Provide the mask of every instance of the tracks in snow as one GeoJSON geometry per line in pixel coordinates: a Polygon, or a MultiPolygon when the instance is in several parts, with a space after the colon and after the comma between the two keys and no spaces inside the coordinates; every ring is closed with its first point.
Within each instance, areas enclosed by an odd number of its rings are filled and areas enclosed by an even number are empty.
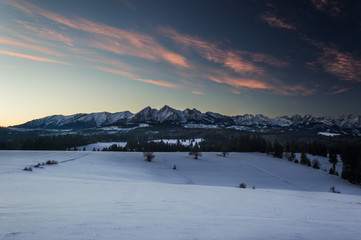
{"type": "Polygon", "coordinates": [[[294,183],[290,182],[286,179],[279,176],[269,171],[264,169],[257,166],[256,166],[248,161],[245,161],[246,164],[254,168],[275,178],[280,181],[305,191],[311,191],[310,189],[294,183]]]}

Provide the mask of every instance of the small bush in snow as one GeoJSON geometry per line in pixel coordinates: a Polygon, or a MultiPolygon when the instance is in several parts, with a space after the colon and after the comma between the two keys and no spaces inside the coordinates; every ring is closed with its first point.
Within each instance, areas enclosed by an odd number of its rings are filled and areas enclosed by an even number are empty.
{"type": "Polygon", "coordinates": [[[152,160],[155,156],[153,153],[154,152],[143,152],[143,156],[144,156],[146,161],[151,162],[152,160]]]}
{"type": "Polygon", "coordinates": [[[239,188],[246,188],[246,184],[245,183],[241,183],[239,186],[239,188]]]}
{"type": "Polygon", "coordinates": [[[339,193],[341,192],[337,190],[336,191],[335,186],[332,186],[330,189],[331,192],[335,193],[339,193]]]}
{"type": "Polygon", "coordinates": [[[22,170],[27,171],[32,171],[32,168],[30,167],[26,167],[22,170]]]}
{"type": "Polygon", "coordinates": [[[295,163],[299,163],[298,159],[296,158],[294,162],[295,163]]]}
{"type": "Polygon", "coordinates": [[[315,169],[320,169],[320,162],[316,159],[315,158],[312,162],[312,167],[315,169]]]}
{"type": "Polygon", "coordinates": [[[174,165],[173,168],[173,170],[176,170],[176,165],[174,165]]]}
{"type": "Polygon", "coordinates": [[[225,151],[223,151],[222,154],[223,157],[225,157],[229,155],[229,152],[225,151]]]}
{"type": "Polygon", "coordinates": [[[254,185],[252,188],[252,189],[256,189],[254,185]]]}
{"type": "Polygon", "coordinates": [[[47,160],[45,164],[48,165],[53,165],[58,164],[58,162],[54,160],[48,160],[48,162],[47,160]]]}
{"type": "Polygon", "coordinates": [[[37,164],[33,166],[36,168],[43,167],[45,164],[46,163],[37,163],[37,164]]]}

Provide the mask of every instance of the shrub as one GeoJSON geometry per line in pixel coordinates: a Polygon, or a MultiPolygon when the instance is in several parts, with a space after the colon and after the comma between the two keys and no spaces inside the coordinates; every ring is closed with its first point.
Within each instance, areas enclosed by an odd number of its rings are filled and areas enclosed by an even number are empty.
{"type": "Polygon", "coordinates": [[[223,151],[222,154],[223,157],[226,157],[229,153],[227,151],[223,151]]]}
{"type": "Polygon", "coordinates": [[[143,152],[143,156],[144,156],[146,161],[151,162],[152,160],[155,156],[153,153],[154,152],[143,152]]]}
{"type": "Polygon", "coordinates": [[[320,162],[316,159],[315,158],[312,162],[312,167],[315,169],[320,169],[320,162]]]}
{"type": "Polygon", "coordinates": [[[39,163],[33,166],[36,168],[38,168],[42,166],[41,163],[39,163]]]}
{"type": "Polygon", "coordinates": [[[246,188],[246,184],[245,183],[241,183],[239,186],[239,188],[246,188]]]}
{"type": "Polygon", "coordinates": [[[54,160],[47,160],[45,164],[47,165],[51,165],[58,164],[58,162],[54,160]]]}
{"type": "Polygon", "coordinates": [[[173,170],[176,170],[176,165],[174,165],[173,168],[173,170]]]}
{"type": "Polygon", "coordinates": [[[340,193],[340,191],[336,190],[335,186],[331,186],[333,187],[330,187],[330,191],[334,193],[340,193]]]}
{"type": "Polygon", "coordinates": [[[32,168],[30,167],[26,167],[22,170],[27,171],[32,171],[32,168]]]}
{"type": "Polygon", "coordinates": [[[298,159],[296,158],[294,162],[295,163],[299,163],[298,159]]]}

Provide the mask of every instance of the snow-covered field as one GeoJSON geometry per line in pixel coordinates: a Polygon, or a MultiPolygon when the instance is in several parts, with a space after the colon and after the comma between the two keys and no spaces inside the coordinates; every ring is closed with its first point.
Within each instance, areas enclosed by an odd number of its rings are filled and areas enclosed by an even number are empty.
{"type": "Polygon", "coordinates": [[[232,153],[226,158],[220,157],[215,153],[203,153],[202,159],[196,160],[189,157],[187,153],[157,153],[153,163],[145,162],[141,153],[117,152],[0,151],[0,239],[53,240],[77,239],[81,240],[128,239],[253,239],[359,239],[361,232],[361,188],[350,184],[336,176],[284,160],[272,158],[260,153],[232,153]],[[24,167],[34,165],[48,160],[57,160],[59,165],[46,166],[42,169],[36,168],[31,172],[21,171],[24,167]],[[330,186],[335,186],[342,194],[337,194],[329,192],[330,186]],[[236,187],[245,182],[247,188],[243,189],[236,187]],[[172,169],[176,164],[176,170],[172,169]]]}

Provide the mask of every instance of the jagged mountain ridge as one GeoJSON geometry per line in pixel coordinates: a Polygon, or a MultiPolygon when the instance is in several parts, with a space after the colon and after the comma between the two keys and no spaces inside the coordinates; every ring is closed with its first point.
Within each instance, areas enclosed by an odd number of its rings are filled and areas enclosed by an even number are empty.
{"type": "Polygon", "coordinates": [[[191,124],[216,125],[220,127],[241,126],[245,126],[255,128],[275,128],[296,129],[300,128],[317,129],[329,129],[341,131],[346,130],[355,132],[355,134],[359,133],[361,129],[361,116],[357,115],[346,115],[335,117],[315,117],[311,115],[299,116],[301,115],[295,115],[291,117],[286,116],[271,118],[265,116],[261,114],[253,115],[249,114],[234,116],[227,116],[211,112],[202,113],[196,109],[186,109],[182,111],[175,109],[166,105],[158,110],[147,107],[135,114],[128,111],[113,113],[104,112],[85,114],[76,114],[68,116],[56,115],[30,121],[13,127],[32,129],[76,129],[93,128],[114,125],[122,123],[151,123],[180,125],[191,124]]]}
{"type": "Polygon", "coordinates": [[[66,116],[60,115],[56,115],[50,116],[43,118],[30,121],[20,125],[14,126],[15,127],[33,129],[76,129],[91,128],[103,126],[110,125],[124,121],[135,115],[128,111],[123,111],[125,112],[111,113],[105,112],[85,114],[77,114],[66,116]]]}

